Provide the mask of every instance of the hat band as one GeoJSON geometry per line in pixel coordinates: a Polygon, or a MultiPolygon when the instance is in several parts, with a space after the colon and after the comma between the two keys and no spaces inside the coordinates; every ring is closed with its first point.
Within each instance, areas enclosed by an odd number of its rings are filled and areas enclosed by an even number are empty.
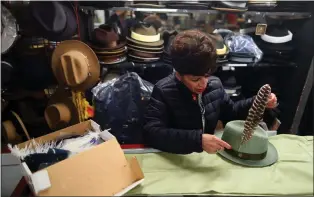
{"type": "Polygon", "coordinates": [[[160,40],[160,36],[159,32],[157,35],[144,35],[138,34],[132,31],[131,34],[131,38],[137,40],[137,41],[148,42],[156,42],[160,40]]]}
{"type": "Polygon", "coordinates": [[[216,49],[217,56],[218,55],[222,55],[226,54],[227,50],[226,45],[222,45],[225,46],[221,49],[216,49]]]}
{"type": "Polygon", "coordinates": [[[284,43],[288,42],[292,40],[293,34],[289,31],[288,30],[288,35],[286,36],[280,37],[276,37],[268,35],[267,34],[261,35],[261,39],[265,41],[265,42],[277,44],[284,43]]]}
{"type": "Polygon", "coordinates": [[[260,154],[252,154],[240,152],[236,151],[232,149],[225,149],[225,152],[235,157],[245,160],[261,160],[265,158],[267,154],[267,151],[260,154]]]}

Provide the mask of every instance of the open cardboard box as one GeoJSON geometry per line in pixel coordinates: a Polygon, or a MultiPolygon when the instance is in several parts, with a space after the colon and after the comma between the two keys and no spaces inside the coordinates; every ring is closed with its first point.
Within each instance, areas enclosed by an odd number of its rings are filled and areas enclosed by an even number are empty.
{"type": "MultiPolygon", "coordinates": [[[[141,183],[144,179],[144,175],[135,156],[127,161],[121,148],[115,137],[107,131],[103,131],[101,135],[105,142],[92,148],[77,154],[37,172],[32,174],[25,162],[21,164],[25,176],[30,187],[35,195],[40,196],[120,196],[124,194],[141,183]]],[[[93,121],[89,120],[43,136],[33,139],[38,143],[43,143],[75,135],[81,135],[85,133],[89,130],[95,131],[100,129],[99,125],[93,121]]],[[[22,148],[26,146],[32,146],[32,140],[19,144],[17,147],[22,148]]]]}

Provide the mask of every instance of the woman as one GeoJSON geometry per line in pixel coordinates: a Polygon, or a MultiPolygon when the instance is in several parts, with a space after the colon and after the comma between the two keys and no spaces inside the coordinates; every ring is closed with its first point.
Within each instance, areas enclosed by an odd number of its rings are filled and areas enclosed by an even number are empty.
{"type": "MultiPolygon", "coordinates": [[[[234,103],[225,92],[220,80],[218,78],[210,75],[216,70],[216,51],[213,40],[198,30],[188,30],[180,33],[174,38],[171,48],[171,53],[173,66],[176,72],[160,81],[155,85],[147,111],[145,116],[144,135],[146,142],[150,146],[166,152],[181,154],[186,154],[205,151],[208,153],[214,153],[225,148],[230,149],[230,145],[213,135],[218,119],[224,123],[237,119],[245,119],[253,102],[253,98],[234,103]]],[[[275,95],[271,94],[267,107],[273,109],[276,105],[277,99],[275,95]]]]}

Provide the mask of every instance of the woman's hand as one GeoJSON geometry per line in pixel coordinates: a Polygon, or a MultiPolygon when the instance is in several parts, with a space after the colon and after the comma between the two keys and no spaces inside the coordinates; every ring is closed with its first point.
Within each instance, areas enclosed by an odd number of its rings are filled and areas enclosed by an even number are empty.
{"type": "Polygon", "coordinates": [[[227,143],[224,141],[213,135],[207,134],[203,134],[202,137],[202,147],[204,151],[211,154],[216,153],[221,150],[224,150],[224,148],[229,149],[231,149],[231,146],[227,143]]]}
{"type": "Polygon", "coordinates": [[[270,95],[268,100],[267,105],[266,107],[271,109],[277,107],[277,98],[275,94],[271,93],[271,95],[270,95]]]}

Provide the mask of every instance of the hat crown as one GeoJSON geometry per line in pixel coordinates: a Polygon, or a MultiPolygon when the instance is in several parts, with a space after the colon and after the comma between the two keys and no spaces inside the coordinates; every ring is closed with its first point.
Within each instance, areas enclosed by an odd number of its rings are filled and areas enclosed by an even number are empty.
{"type": "Polygon", "coordinates": [[[42,28],[46,30],[46,31],[59,32],[63,31],[66,25],[66,15],[64,10],[60,2],[55,1],[57,2],[52,1],[50,2],[46,1],[48,2],[31,2],[30,5],[32,14],[34,18],[40,26],[40,28],[42,28]],[[48,14],[46,13],[49,12],[48,14]]]}
{"type": "Polygon", "coordinates": [[[72,50],[61,55],[60,59],[61,63],[61,67],[63,71],[65,82],[68,86],[72,87],[83,83],[87,78],[89,74],[89,63],[86,56],[82,53],[78,51],[72,50]]]}
{"type": "Polygon", "coordinates": [[[71,112],[67,105],[66,105],[63,103],[56,103],[58,104],[54,104],[47,107],[45,111],[45,118],[50,128],[54,128],[55,127],[61,123],[69,123],[69,122],[71,119],[71,112]]]}
{"type": "Polygon", "coordinates": [[[146,25],[144,24],[142,24],[134,28],[133,29],[132,31],[138,34],[143,35],[150,36],[154,36],[158,34],[157,30],[151,25],[146,24],[146,25]]]}
{"type": "Polygon", "coordinates": [[[223,137],[222,135],[222,140],[223,140],[231,145],[233,150],[234,150],[238,152],[249,154],[260,154],[265,153],[268,149],[268,136],[265,130],[260,127],[260,126],[256,127],[252,137],[250,140],[240,146],[243,133],[245,121],[237,120],[235,121],[228,122],[224,130],[223,137]]]}
{"type": "Polygon", "coordinates": [[[98,42],[102,44],[106,47],[111,48],[116,47],[117,43],[119,40],[119,36],[111,27],[103,26],[103,28],[97,28],[94,30],[93,37],[94,42],[98,42]]]}

